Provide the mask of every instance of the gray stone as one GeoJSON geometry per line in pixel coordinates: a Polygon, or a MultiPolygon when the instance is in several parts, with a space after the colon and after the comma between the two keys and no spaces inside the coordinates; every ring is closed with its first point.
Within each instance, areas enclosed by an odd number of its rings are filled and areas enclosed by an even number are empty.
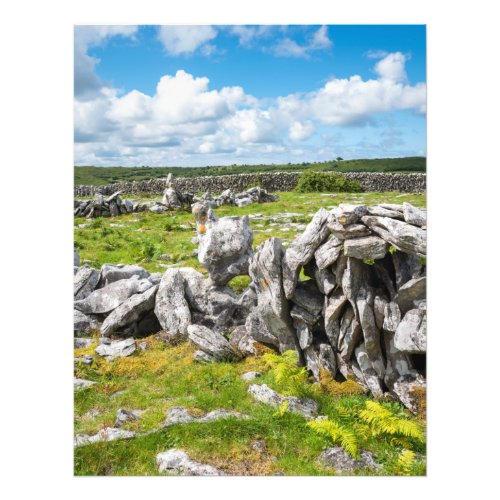
{"type": "Polygon", "coordinates": [[[136,346],[135,342],[133,338],[129,338],[124,340],[118,341],[112,341],[108,344],[100,344],[95,350],[96,353],[110,361],[118,357],[126,357],[132,355],[136,350],[136,346]]]}
{"type": "Polygon", "coordinates": [[[419,209],[404,201],[403,206],[403,210],[404,220],[409,223],[421,227],[427,225],[426,218],[426,213],[419,209]]]}
{"type": "Polygon", "coordinates": [[[99,271],[88,266],[84,265],[85,266],[80,267],[77,272],[74,276],[74,300],[80,300],[84,299],[92,293],[96,288],[98,284],[100,277],[100,273],[99,271]]]}
{"type": "Polygon", "coordinates": [[[90,355],[83,355],[75,358],[74,361],[75,365],[82,365],[91,366],[94,360],[94,358],[90,355]]]}
{"type": "Polygon", "coordinates": [[[132,295],[109,314],[104,321],[101,327],[101,334],[104,336],[109,336],[113,333],[139,320],[144,315],[153,310],[155,303],[155,299],[158,288],[158,284],[150,288],[143,293],[132,295]]]}
{"type": "Polygon", "coordinates": [[[375,206],[368,206],[367,211],[368,215],[374,216],[394,218],[396,219],[403,220],[403,213],[399,210],[392,210],[384,208],[380,205],[375,206]]]}
{"type": "Polygon", "coordinates": [[[171,268],[166,271],[160,283],[156,298],[154,311],[162,327],[169,336],[174,337],[183,337],[187,335],[187,328],[191,322],[191,314],[189,306],[185,296],[185,278],[184,273],[190,273],[195,270],[184,271],[188,268],[171,268]]]}
{"type": "Polygon", "coordinates": [[[96,384],[96,382],[83,379],[75,378],[74,379],[74,389],[77,390],[87,388],[95,384],[96,384]]]}
{"type": "Polygon", "coordinates": [[[393,390],[394,393],[398,398],[412,413],[416,414],[418,409],[417,400],[413,391],[420,389],[426,389],[426,382],[422,375],[419,374],[415,376],[403,376],[394,383],[393,390]]]}
{"type": "Polygon", "coordinates": [[[140,279],[144,279],[149,277],[150,273],[141,267],[136,265],[114,264],[103,264],[101,268],[101,277],[100,286],[103,287],[120,280],[131,278],[135,276],[140,279]]]}
{"type": "Polygon", "coordinates": [[[394,343],[394,334],[386,330],[384,334],[385,350],[385,354],[387,362],[385,371],[384,380],[385,385],[391,390],[394,386],[394,383],[402,377],[409,375],[416,376],[417,372],[413,368],[409,357],[404,353],[397,349],[394,343]]]}
{"type": "Polygon", "coordinates": [[[363,260],[364,259],[383,259],[387,252],[388,245],[384,240],[376,236],[368,236],[355,239],[346,240],[344,244],[344,252],[346,256],[363,260]]]}
{"type": "Polygon", "coordinates": [[[75,267],[79,267],[80,265],[80,257],[75,246],[74,251],[74,265],[75,267]]]}
{"type": "Polygon", "coordinates": [[[245,382],[249,382],[252,381],[261,376],[261,373],[259,372],[251,371],[243,374],[241,377],[245,382]]]}
{"type": "Polygon", "coordinates": [[[347,302],[347,297],[343,294],[342,290],[337,290],[329,297],[325,297],[324,322],[325,320],[325,332],[329,340],[332,347],[336,350],[338,347],[338,341],[340,333],[340,318],[347,302]]]}
{"type": "Polygon", "coordinates": [[[333,236],[322,245],[314,253],[316,264],[320,270],[325,269],[333,265],[336,261],[341,251],[342,240],[339,239],[333,236]]]}
{"type": "Polygon", "coordinates": [[[121,427],[122,424],[128,421],[134,420],[138,420],[142,412],[141,410],[131,410],[131,411],[121,408],[117,412],[116,420],[113,427],[117,428],[121,427]]]}
{"type": "Polygon", "coordinates": [[[248,416],[237,412],[221,409],[209,412],[203,416],[197,417],[190,414],[187,408],[175,406],[177,407],[172,407],[167,410],[167,416],[163,427],[168,427],[172,425],[193,422],[204,423],[231,418],[242,419],[248,419],[248,416]]]}
{"type": "Polygon", "coordinates": [[[165,452],[156,454],[156,462],[160,473],[171,473],[179,475],[191,476],[221,476],[225,475],[224,472],[210,465],[202,464],[191,459],[189,457],[183,450],[171,449],[165,452]]]}
{"type": "Polygon", "coordinates": [[[367,214],[367,207],[363,205],[358,205],[341,203],[339,206],[332,209],[332,214],[334,214],[337,222],[343,225],[348,225],[356,223],[360,220],[361,217],[367,214]]]}
{"type": "Polygon", "coordinates": [[[341,320],[339,341],[338,344],[339,354],[344,361],[348,362],[352,356],[355,348],[362,340],[362,331],[360,323],[355,317],[352,307],[348,307],[341,320]]]}
{"type": "Polygon", "coordinates": [[[144,292],[153,286],[150,280],[134,277],[117,281],[103,288],[96,290],[82,300],[75,301],[74,306],[77,309],[87,314],[105,314],[110,312],[121,304],[130,297],[135,294],[144,292]]]}
{"type": "Polygon", "coordinates": [[[253,241],[253,236],[248,217],[223,217],[219,220],[210,208],[202,203],[197,203],[191,208],[197,224],[197,232],[199,240],[198,259],[202,266],[206,268],[213,283],[217,285],[224,285],[234,277],[248,272],[249,261],[253,253],[252,245],[253,241]]]}
{"type": "Polygon", "coordinates": [[[329,295],[337,286],[335,274],[332,272],[331,268],[323,269],[320,270],[316,265],[315,261],[313,260],[304,266],[304,271],[305,275],[311,277],[316,283],[317,287],[321,294],[325,295],[329,295]]]}
{"type": "Polygon", "coordinates": [[[401,320],[401,312],[398,306],[395,302],[390,302],[385,305],[383,326],[383,330],[390,333],[394,334],[401,320]]]}
{"type": "Polygon", "coordinates": [[[194,352],[194,361],[198,363],[207,364],[209,364],[217,361],[215,358],[202,351],[198,350],[194,352]]]}
{"type": "Polygon", "coordinates": [[[311,260],[319,246],[323,244],[328,236],[328,224],[331,220],[333,216],[322,207],[314,216],[310,223],[307,226],[304,232],[295,238],[287,249],[283,261],[283,282],[286,298],[291,299],[294,294],[301,267],[311,260]]]}
{"type": "Polygon", "coordinates": [[[370,468],[368,469],[376,470],[380,469],[380,465],[376,463],[372,454],[365,450],[360,453],[360,461],[353,458],[341,447],[331,447],[333,448],[328,448],[322,452],[318,459],[323,466],[333,468],[338,474],[348,474],[356,472],[356,470],[370,468]]]}
{"type": "Polygon", "coordinates": [[[242,325],[235,328],[231,334],[230,343],[244,356],[254,356],[257,352],[255,348],[255,340],[248,334],[244,325],[242,325]]]}
{"type": "Polygon", "coordinates": [[[420,309],[413,309],[407,312],[397,327],[394,337],[394,343],[397,350],[408,354],[420,354],[426,352],[426,310],[418,308],[420,309]]]}
{"type": "Polygon", "coordinates": [[[88,333],[94,330],[99,329],[100,323],[95,317],[91,315],[87,315],[75,309],[74,312],[74,332],[79,333],[88,333]]]}
{"type": "Polygon", "coordinates": [[[74,348],[76,349],[85,348],[89,346],[94,343],[96,341],[92,338],[74,338],[74,348]]]}
{"type": "Polygon", "coordinates": [[[319,319],[324,302],[324,298],[318,289],[314,280],[309,280],[307,281],[302,281],[298,282],[294,293],[291,299],[293,303],[304,309],[317,319],[319,319]]]}
{"type": "Polygon", "coordinates": [[[426,297],[426,277],[421,277],[423,278],[412,279],[400,287],[394,301],[399,307],[403,315],[408,311],[418,306],[426,297]]]}
{"type": "Polygon", "coordinates": [[[241,354],[220,334],[213,331],[208,328],[201,325],[189,325],[187,328],[189,339],[200,349],[212,357],[220,361],[229,361],[241,359],[241,354]]]}
{"type": "Polygon", "coordinates": [[[92,444],[98,442],[106,442],[113,441],[119,439],[126,439],[131,438],[135,436],[135,432],[120,429],[112,428],[108,427],[101,430],[96,434],[91,436],[89,435],[77,434],[75,437],[74,446],[77,447],[92,444]]]}
{"type": "Polygon", "coordinates": [[[306,361],[306,365],[308,369],[313,375],[316,381],[320,381],[320,375],[322,370],[325,370],[335,375],[337,368],[335,354],[331,346],[325,342],[315,341],[313,344],[304,349],[304,356],[306,361]]]}
{"type": "Polygon", "coordinates": [[[289,305],[284,293],[282,277],[282,262],[285,250],[279,239],[271,238],[258,247],[250,262],[249,273],[257,294],[257,305],[248,316],[245,324],[247,333],[255,340],[276,346],[282,353],[288,350],[297,348],[297,341],[289,312],[289,305]]]}
{"type": "Polygon", "coordinates": [[[312,418],[317,414],[318,408],[318,403],[310,398],[300,398],[292,396],[283,396],[273,390],[265,384],[259,385],[253,384],[248,389],[248,391],[256,400],[269,405],[280,408],[285,402],[288,405],[286,411],[294,412],[302,415],[306,418],[312,418]]]}
{"type": "Polygon", "coordinates": [[[371,392],[374,397],[381,397],[384,393],[381,382],[381,378],[377,374],[369,357],[364,343],[361,343],[355,350],[356,359],[363,378],[364,382],[371,392]]]}
{"type": "Polygon", "coordinates": [[[345,240],[350,239],[368,236],[370,235],[370,231],[365,225],[361,224],[357,224],[343,225],[338,222],[333,222],[328,225],[328,227],[331,233],[337,238],[341,240],[345,240]]]}
{"type": "Polygon", "coordinates": [[[404,222],[386,217],[364,216],[362,220],[364,224],[386,241],[393,245],[398,249],[409,254],[415,255],[422,257],[426,257],[426,231],[420,228],[404,222]]]}
{"type": "Polygon", "coordinates": [[[414,277],[418,277],[424,268],[420,262],[419,257],[401,252],[396,252],[391,255],[392,262],[394,267],[395,275],[396,291],[400,288],[414,277]]]}

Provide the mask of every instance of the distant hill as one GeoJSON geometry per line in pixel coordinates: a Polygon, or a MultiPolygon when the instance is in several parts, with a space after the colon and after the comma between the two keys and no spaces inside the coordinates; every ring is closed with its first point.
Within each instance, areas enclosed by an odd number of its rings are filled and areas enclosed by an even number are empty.
{"type": "Polygon", "coordinates": [[[299,171],[311,169],[321,171],[354,172],[426,172],[426,157],[406,157],[400,158],[365,159],[320,162],[276,165],[277,164],[259,165],[245,165],[198,167],[110,167],[74,166],[74,179],[75,185],[103,185],[116,182],[137,181],[164,177],[171,173],[176,177],[188,177],[212,175],[227,175],[245,173],[253,173],[299,171]]]}

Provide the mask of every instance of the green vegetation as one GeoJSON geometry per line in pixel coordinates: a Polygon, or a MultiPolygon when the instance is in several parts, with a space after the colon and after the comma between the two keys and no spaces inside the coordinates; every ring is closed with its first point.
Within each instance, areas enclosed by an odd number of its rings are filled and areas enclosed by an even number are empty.
{"type": "MultiPolygon", "coordinates": [[[[147,343],[147,349],[109,363],[96,355],[92,366],[76,365],[76,376],[98,383],[75,393],[75,433],[95,435],[101,428],[113,426],[118,408],[143,411],[139,420],[124,422],[122,429],[153,433],[128,439],[79,447],[74,450],[75,475],[157,475],[156,454],[173,447],[184,449],[195,459],[222,468],[229,474],[272,475],[279,472],[288,475],[333,475],[333,471],[318,464],[317,457],[326,448],[340,443],[354,453],[368,449],[382,466],[382,470],[358,472],[364,475],[425,475],[425,392],[422,396],[421,417],[414,417],[398,403],[373,403],[354,380],[335,381],[329,372],[320,372],[320,382],[315,382],[304,369],[297,367],[295,352],[280,356],[258,344],[258,357],[235,363],[198,364],[193,362],[194,347],[188,342],[169,346],[159,338],[140,339],[147,343]],[[302,416],[289,412],[285,405],[277,409],[257,402],[247,393],[248,384],[240,376],[250,370],[264,373],[255,383],[265,383],[282,394],[313,398],[319,403],[319,414],[327,417],[328,429],[313,428],[302,416]],[[205,423],[178,424],[158,430],[165,420],[167,409],[173,406],[185,406],[196,416],[220,408],[241,412],[249,416],[248,420],[229,419],[205,423]],[[265,443],[263,452],[252,446],[257,441],[265,443]]],[[[172,264],[194,267],[203,272],[193,252],[198,246],[191,241],[196,232],[191,213],[177,211],[164,214],[147,212],[91,220],[75,219],[75,243],[82,259],[90,260],[90,266],[98,268],[105,262],[138,264],[152,272],[166,270],[163,266],[172,264]]],[[[332,195],[282,192],[278,202],[240,207],[225,206],[216,209],[217,216],[255,214],[262,216],[249,219],[254,232],[254,247],[274,236],[287,243],[304,230],[287,224],[306,224],[321,206],[327,208],[340,203],[400,203],[407,201],[416,206],[425,207],[425,195],[393,193],[341,193],[332,195]]],[[[249,276],[233,278],[230,284],[239,293],[249,284],[249,276]]],[[[75,356],[92,353],[97,344],[75,351],[75,356]]]]}
{"type": "MultiPolygon", "coordinates": [[[[152,272],[165,272],[165,267],[172,264],[193,267],[203,272],[194,253],[198,246],[190,240],[197,235],[193,217],[189,212],[174,211],[163,214],[156,214],[149,212],[136,213],[110,218],[98,218],[88,221],[83,218],[75,218],[74,225],[75,244],[83,261],[90,260],[89,265],[98,268],[105,263],[119,264],[117,263],[138,264],[152,272]]],[[[270,237],[278,237],[286,244],[302,231],[294,227],[287,227],[285,222],[307,224],[314,213],[322,207],[332,206],[341,203],[400,203],[406,201],[416,206],[425,206],[425,195],[420,195],[393,193],[341,193],[331,196],[314,193],[299,194],[294,192],[279,193],[280,201],[262,204],[252,204],[245,207],[224,206],[216,209],[217,216],[254,214],[261,214],[265,219],[250,219],[251,226],[254,231],[254,248],[270,237]],[[290,217],[278,219],[279,214],[290,213],[290,217]]],[[[234,278],[230,285],[239,293],[248,285],[250,279],[246,276],[234,278]]]]}
{"type": "MultiPolygon", "coordinates": [[[[94,434],[104,427],[113,426],[118,408],[143,410],[139,420],[125,422],[121,428],[137,432],[154,431],[150,434],[129,439],[75,448],[75,475],[158,475],[155,460],[156,454],[173,447],[185,449],[194,459],[222,468],[229,474],[271,475],[277,473],[288,475],[333,475],[334,471],[323,467],[315,461],[323,449],[332,445],[332,435],[336,426],[342,428],[340,442],[349,447],[349,439],[358,447],[372,452],[383,468],[379,471],[365,471],[358,474],[382,475],[393,474],[424,475],[425,471],[424,423],[409,414],[399,403],[376,403],[363,394],[352,395],[352,381],[337,384],[350,386],[333,396],[321,384],[315,383],[302,369],[294,367],[295,357],[287,352],[282,359],[261,346],[264,355],[237,363],[196,364],[193,360],[194,348],[187,342],[172,346],[150,336],[146,340],[148,348],[127,358],[120,358],[110,363],[99,358],[90,366],[77,366],[77,377],[95,380],[97,385],[75,392],[75,433],[94,434]],[[263,375],[257,380],[280,392],[288,389],[293,393],[315,399],[319,405],[319,414],[327,416],[331,432],[324,432],[301,416],[287,411],[286,405],[278,409],[255,401],[247,392],[248,384],[240,378],[246,371],[260,371],[263,375]],[[220,408],[237,411],[249,416],[248,420],[227,419],[206,423],[177,424],[160,430],[170,406],[185,406],[195,416],[220,408]],[[372,411],[375,416],[372,420],[360,418],[364,411],[372,411]],[[263,452],[251,447],[256,440],[265,444],[263,452]],[[405,426],[413,425],[411,436],[400,432],[405,426]],[[371,404],[381,408],[373,411],[371,404]],[[290,374],[293,382],[287,382],[290,374]]],[[[90,353],[95,345],[88,348],[76,350],[75,355],[90,353]]]]}
{"type": "Polygon", "coordinates": [[[426,157],[407,157],[400,158],[345,160],[340,159],[323,162],[306,162],[294,164],[248,165],[243,165],[200,167],[110,167],[74,166],[74,185],[102,185],[116,182],[137,181],[165,177],[170,173],[176,177],[191,177],[213,175],[227,175],[245,173],[288,172],[294,172],[312,169],[319,171],[352,172],[426,172],[426,157]]]}
{"type": "Polygon", "coordinates": [[[334,174],[329,174],[312,170],[306,170],[300,177],[297,185],[295,191],[304,193],[305,192],[322,192],[326,193],[347,192],[362,192],[362,186],[360,182],[356,180],[349,180],[343,176],[334,174]]]}

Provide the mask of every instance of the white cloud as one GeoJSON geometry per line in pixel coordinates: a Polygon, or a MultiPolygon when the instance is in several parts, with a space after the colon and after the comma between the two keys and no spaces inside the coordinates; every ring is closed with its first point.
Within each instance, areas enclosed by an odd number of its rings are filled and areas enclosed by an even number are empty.
{"type": "Polygon", "coordinates": [[[206,44],[217,36],[217,31],[211,26],[200,25],[200,26],[193,25],[191,26],[160,26],[158,32],[158,38],[163,45],[167,53],[174,55],[188,55],[194,53],[197,49],[204,48],[206,55],[213,52],[215,46],[211,45],[207,46],[206,44]]]}
{"type": "MultiPolygon", "coordinates": [[[[377,79],[364,80],[357,75],[342,79],[333,78],[318,90],[261,101],[245,93],[243,88],[236,86],[211,89],[209,78],[196,77],[182,70],[177,71],[174,75],[165,75],[159,80],[154,95],[148,95],[137,90],[121,95],[114,89],[102,87],[92,99],[75,101],[75,159],[77,164],[188,164],[198,158],[197,163],[203,162],[198,155],[210,155],[214,162],[226,159],[233,164],[235,155],[242,161],[258,162],[277,157],[282,151],[289,155],[299,142],[310,138],[317,142],[322,137],[315,133],[319,127],[361,124],[370,121],[374,114],[399,110],[425,111],[426,97],[426,83],[411,85],[403,81],[405,57],[398,53],[388,55],[376,65],[377,79]]],[[[332,148],[321,150],[305,143],[300,145],[300,150],[312,157],[326,155],[332,148]]],[[[393,137],[391,143],[394,148],[402,145],[402,139],[395,141],[393,137]]],[[[389,147],[387,139],[382,145],[389,147]]]]}
{"type": "Polygon", "coordinates": [[[310,137],[313,133],[315,129],[314,125],[310,121],[302,123],[297,121],[295,121],[291,126],[289,130],[289,136],[291,140],[296,141],[301,141],[306,139],[310,137]]]}
{"type": "Polygon", "coordinates": [[[86,99],[90,99],[96,96],[103,85],[95,73],[95,67],[99,62],[97,58],[89,56],[87,52],[89,48],[101,45],[114,36],[120,36],[128,38],[134,38],[139,27],[130,25],[124,26],[114,25],[116,26],[82,25],[74,27],[74,91],[75,97],[82,100],[86,99]]]}
{"type": "Polygon", "coordinates": [[[230,26],[229,31],[230,33],[238,37],[240,46],[250,47],[256,39],[261,39],[270,36],[275,29],[275,26],[267,25],[249,26],[241,25],[230,26]]]}
{"type": "Polygon", "coordinates": [[[274,48],[273,53],[277,56],[286,57],[309,58],[312,51],[323,50],[330,48],[333,44],[333,43],[328,36],[328,30],[327,26],[322,26],[309,37],[308,41],[303,45],[298,44],[297,42],[287,37],[280,40],[274,48]]]}
{"type": "Polygon", "coordinates": [[[400,52],[396,52],[387,55],[375,65],[375,71],[381,78],[397,82],[403,82],[407,80],[407,77],[405,69],[405,64],[407,57],[400,52]]]}
{"type": "Polygon", "coordinates": [[[373,59],[380,59],[385,57],[390,53],[384,50],[368,50],[365,54],[366,57],[373,59]]]}

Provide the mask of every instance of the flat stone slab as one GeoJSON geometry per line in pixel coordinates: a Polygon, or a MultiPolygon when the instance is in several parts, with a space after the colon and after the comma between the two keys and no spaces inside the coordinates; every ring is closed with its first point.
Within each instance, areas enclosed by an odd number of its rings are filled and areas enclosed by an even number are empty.
{"type": "Polygon", "coordinates": [[[157,454],[156,461],[159,472],[179,475],[206,476],[220,476],[225,475],[224,472],[210,465],[200,463],[191,459],[185,451],[177,449],[170,449],[165,452],[157,454]]]}
{"type": "Polygon", "coordinates": [[[114,428],[109,427],[101,430],[95,435],[90,435],[78,434],[75,436],[74,445],[75,447],[87,445],[92,444],[98,442],[102,442],[113,441],[119,439],[127,439],[135,436],[135,432],[114,428]]]}
{"type": "Polygon", "coordinates": [[[265,384],[260,385],[254,384],[248,388],[248,392],[258,401],[278,408],[282,406],[283,404],[288,403],[287,411],[298,413],[309,419],[314,417],[317,413],[318,409],[318,403],[310,398],[300,398],[293,396],[283,396],[269,387],[265,384]]]}
{"type": "Polygon", "coordinates": [[[95,352],[99,355],[105,358],[109,361],[111,361],[118,357],[126,357],[132,355],[136,350],[136,346],[134,338],[130,338],[120,341],[112,341],[108,344],[102,344],[95,348],[95,352]]]}
{"type": "Polygon", "coordinates": [[[184,407],[172,407],[167,410],[167,417],[163,427],[168,427],[172,425],[193,422],[205,423],[228,418],[248,419],[249,417],[240,413],[228,410],[221,409],[212,411],[201,417],[197,417],[190,414],[188,409],[184,407]]]}

